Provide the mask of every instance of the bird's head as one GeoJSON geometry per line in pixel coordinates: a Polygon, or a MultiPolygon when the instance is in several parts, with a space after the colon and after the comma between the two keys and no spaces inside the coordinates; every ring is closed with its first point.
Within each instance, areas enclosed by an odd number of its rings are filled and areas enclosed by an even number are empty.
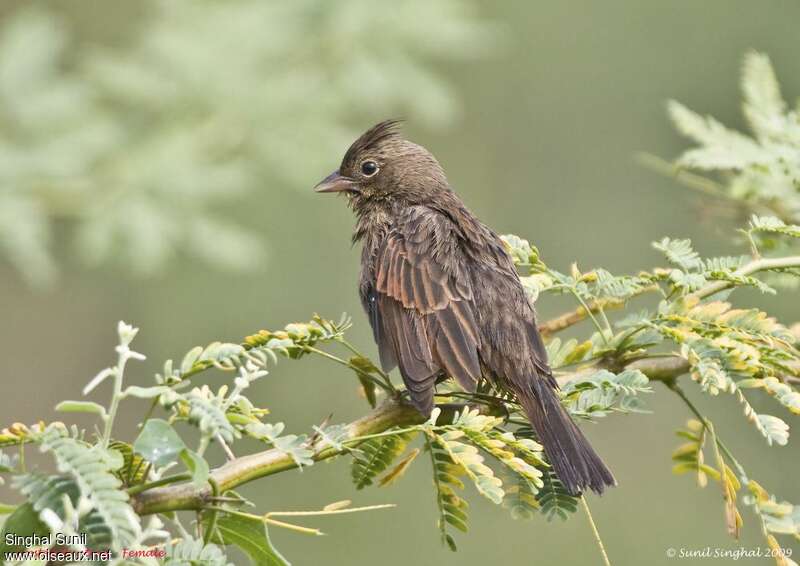
{"type": "Polygon", "coordinates": [[[348,196],[353,207],[358,209],[371,203],[393,204],[398,203],[411,205],[424,203],[436,198],[437,194],[449,190],[445,174],[436,159],[424,148],[403,138],[399,130],[399,121],[389,120],[375,125],[359,137],[346,152],[339,168],[324,179],[314,188],[317,193],[343,193],[348,196]]]}

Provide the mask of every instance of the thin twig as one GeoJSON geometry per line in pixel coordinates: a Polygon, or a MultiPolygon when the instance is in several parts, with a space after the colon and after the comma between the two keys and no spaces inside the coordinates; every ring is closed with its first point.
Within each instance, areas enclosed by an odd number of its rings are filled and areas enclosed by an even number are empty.
{"type": "Polygon", "coordinates": [[[681,183],[688,187],[699,191],[713,197],[725,200],[733,201],[737,204],[741,205],[741,201],[737,199],[724,190],[722,186],[709,178],[689,172],[679,167],[674,164],[654,155],[646,153],[639,153],[636,158],[640,163],[651,169],[664,175],[672,177],[681,183]]]}
{"type": "Polygon", "coordinates": [[[376,379],[373,376],[357,367],[348,361],[323,350],[307,345],[303,347],[304,351],[316,354],[349,368],[358,374],[373,382],[376,385],[390,393],[394,393],[396,390],[386,376],[386,382],[376,379]]]}
{"type": "MultiPolygon", "coordinates": [[[[796,268],[800,267],[800,256],[786,256],[788,257],[768,258],[763,258],[754,260],[746,264],[733,272],[733,277],[744,277],[760,271],[796,268]]],[[[691,294],[687,295],[687,298],[700,299],[706,298],[735,285],[733,281],[722,280],[714,282],[691,294]]]]}
{"type": "Polygon", "coordinates": [[[268,518],[264,516],[247,513],[225,508],[223,507],[211,506],[206,508],[217,512],[221,512],[240,517],[269,524],[298,532],[319,536],[324,535],[322,531],[318,529],[305,527],[286,522],[268,518]]]}
{"type": "MultiPolygon", "coordinates": [[[[358,357],[366,357],[360,351],[355,348],[352,344],[342,337],[338,341],[348,349],[353,354],[358,357]]],[[[384,372],[381,368],[376,366],[375,370],[376,369],[378,373],[386,383],[390,389],[394,390],[394,386],[392,383],[388,373],[384,372]]]]}
{"type": "MultiPolygon", "coordinates": [[[[126,477],[126,484],[130,485],[134,480],[136,476],[139,472],[141,468],[145,463],[147,461],[141,457],[136,467],[131,466],[126,477]]],[[[147,476],[143,475],[144,479],[146,480],[147,476]]]]}
{"type": "Polygon", "coordinates": [[[334,515],[361,512],[381,509],[394,508],[397,504],[379,504],[376,505],[338,509],[311,511],[286,511],[268,512],[263,516],[268,518],[277,516],[281,516],[285,517],[290,516],[315,516],[334,515]]]}
{"type": "MultiPolygon", "coordinates": [[[[432,475],[435,488],[437,505],[439,517],[445,517],[445,512],[440,494],[442,493],[442,486],[437,467],[433,446],[429,437],[425,434],[425,446],[428,453],[429,453],[432,467],[432,475]]],[[[447,543],[447,535],[445,522],[440,519],[438,523],[443,545],[447,543]]]]}
{"type": "Polygon", "coordinates": [[[143,427],[146,422],[150,419],[158,405],[159,398],[157,395],[152,401],[146,413],[139,426],[139,428],[143,427]]]}
{"type": "MultiPolygon", "coordinates": [[[[593,314],[592,310],[580,295],[574,288],[568,286],[567,288],[569,291],[576,299],[587,314],[591,321],[598,331],[605,344],[608,344],[608,339],[605,331],[593,314]]],[[[598,308],[598,312],[602,312],[602,308],[598,308]]]]}
{"type": "MultiPolygon", "coordinates": [[[[583,300],[580,307],[546,321],[539,325],[539,330],[542,335],[547,336],[557,333],[581,322],[588,317],[605,310],[619,308],[625,305],[626,301],[610,299],[605,299],[586,304],[583,300]]],[[[761,258],[755,259],[734,272],[734,276],[748,276],[760,271],[800,268],[800,255],[775,258],[761,258]]],[[[687,298],[703,299],[735,285],[733,281],[716,281],[687,296],[687,298]]],[[[642,289],[642,293],[657,289],[656,285],[642,289]]]]}
{"type": "Polygon", "coordinates": [[[217,433],[215,438],[221,446],[226,455],[227,461],[232,461],[236,459],[234,454],[231,449],[222,437],[220,433],[217,433]]]}
{"type": "Polygon", "coordinates": [[[154,488],[192,479],[192,474],[187,473],[180,474],[169,476],[154,481],[133,486],[127,489],[128,494],[132,496],[154,488]]]}
{"type": "Polygon", "coordinates": [[[27,469],[25,455],[25,442],[22,440],[20,440],[18,449],[19,463],[20,469],[22,473],[27,473],[27,469]]]}
{"type": "MultiPolygon", "coordinates": [[[[667,382],[667,387],[677,394],[692,412],[708,430],[713,431],[713,425],[709,419],[702,414],[686,395],[682,388],[678,384],[674,382],[667,382]]],[[[715,433],[711,436],[715,439],[715,444],[725,455],[736,469],[743,483],[747,483],[747,475],[743,467],[721,439],[715,433]]]]}
{"type": "MultiPolygon", "coordinates": [[[[210,509],[209,511],[210,515],[207,528],[205,529],[203,541],[205,545],[210,543],[213,537],[214,532],[216,528],[218,513],[217,509],[210,509]]],[[[212,490],[212,497],[218,497],[220,494],[219,487],[216,481],[211,477],[209,477],[208,482],[212,490]]]]}
{"type": "Polygon", "coordinates": [[[611,563],[600,535],[591,513],[587,502],[585,496],[581,495],[580,499],[581,503],[591,527],[596,544],[597,544],[604,562],[605,566],[611,566],[611,563]]]}

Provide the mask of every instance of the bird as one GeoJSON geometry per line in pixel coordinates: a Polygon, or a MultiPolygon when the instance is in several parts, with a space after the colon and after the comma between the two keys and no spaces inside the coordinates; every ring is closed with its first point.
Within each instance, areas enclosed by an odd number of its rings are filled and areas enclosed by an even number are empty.
{"type": "Polygon", "coordinates": [[[587,488],[599,494],[617,482],[561,403],[557,382],[548,363],[546,348],[537,326],[536,314],[501,238],[474,215],[452,189],[440,163],[427,149],[404,138],[398,120],[385,120],[365,131],[346,151],[339,167],[315,186],[315,192],[345,194],[356,219],[352,244],[361,244],[360,298],[373,332],[382,368],[388,372],[397,366],[415,409],[428,417],[434,406],[435,385],[450,376],[467,392],[474,392],[483,378],[502,391],[513,393],[533,428],[556,475],[569,493],[580,496],[587,488]]]}

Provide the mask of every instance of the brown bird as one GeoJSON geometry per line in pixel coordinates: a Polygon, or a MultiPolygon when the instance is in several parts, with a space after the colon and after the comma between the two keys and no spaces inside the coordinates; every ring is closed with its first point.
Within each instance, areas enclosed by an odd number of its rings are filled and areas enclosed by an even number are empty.
{"type": "Polygon", "coordinates": [[[432,410],[436,380],[451,375],[466,391],[474,392],[481,377],[490,380],[495,386],[515,394],[544,447],[546,456],[563,484],[574,495],[588,488],[600,493],[617,482],[558,400],[558,386],[549,367],[545,347],[537,328],[536,317],[513,264],[498,235],[479,221],[452,190],[439,163],[428,150],[401,137],[396,121],[385,121],[369,129],[348,148],[339,168],[316,186],[317,193],[345,193],[357,219],[353,241],[363,243],[359,294],[371,324],[383,368],[387,371],[398,367],[414,406],[427,417],[432,410]]]}

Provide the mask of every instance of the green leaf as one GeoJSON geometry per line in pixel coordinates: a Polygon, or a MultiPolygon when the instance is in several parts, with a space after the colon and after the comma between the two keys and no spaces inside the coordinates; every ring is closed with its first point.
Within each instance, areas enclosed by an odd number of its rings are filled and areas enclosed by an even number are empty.
{"type": "MultiPolygon", "coordinates": [[[[118,471],[125,465],[125,459],[122,452],[112,447],[106,449],[102,452],[105,463],[110,471],[118,471]]],[[[99,450],[100,446],[96,446],[94,450],[99,450]]]]}
{"type": "Polygon", "coordinates": [[[185,355],[181,363],[180,372],[184,374],[190,371],[193,366],[203,352],[204,348],[200,346],[196,346],[185,355]]]}
{"type": "Polygon", "coordinates": [[[446,526],[451,525],[463,531],[467,530],[468,513],[467,515],[468,504],[454,489],[464,489],[464,485],[458,477],[465,474],[465,468],[453,461],[449,453],[429,438],[426,441],[426,446],[429,452],[433,469],[433,484],[436,490],[437,509],[439,513],[438,524],[441,541],[454,553],[457,549],[455,541],[448,531],[446,526]]]}
{"type": "Polygon", "coordinates": [[[503,481],[506,488],[506,496],[503,502],[503,506],[509,509],[513,519],[531,519],[539,509],[539,504],[536,499],[539,488],[533,485],[530,480],[520,475],[515,475],[503,481]]]}
{"type": "Polygon", "coordinates": [[[352,356],[347,362],[359,370],[369,374],[375,374],[379,373],[379,370],[369,358],[362,356],[352,356]]]}
{"type": "Polygon", "coordinates": [[[18,507],[5,521],[0,540],[0,557],[4,557],[6,552],[18,551],[23,549],[22,548],[6,544],[6,535],[11,533],[21,536],[27,536],[35,534],[40,535],[45,535],[49,533],[49,528],[39,519],[39,515],[30,502],[26,502],[18,507]]]}
{"type": "Polygon", "coordinates": [[[685,239],[675,240],[665,237],[659,242],[654,242],[652,247],[664,253],[668,261],[680,267],[686,271],[702,267],[702,263],[697,252],[694,251],[691,244],[691,240],[685,239]]]}
{"type": "Polygon", "coordinates": [[[0,473],[14,472],[16,469],[19,460],[18,456],[11,456],[7,454],[0,450],[0,473]]]}
{"type": "Polygon", "coordinates": [[[696,291],[706,285],[706,279],[704,275],[699,273],[688,273],[674,268],[669,274],[669,279],[675,287],[682,288],[689,292],[696,291]]]}
{"type": "Polygon", "coordinates": [[[357,375],[363,392],[366,399],[370,406],[370,407],[375,408],[377,404],[376,390],[376,386],[374,382],[362,375],[363,374],[358,373],[357,375]]]}
{"type": "MultiPolygon", "coordinates": [[[[292,458],[299,467],[314,465],[313,452],[310,448],[306,435],[292,435],[280,436],[285,427],[284,423],[251,423],[246,426],[245,430],[249,436],[272,443],[274,447],[292,457],[292,458]]],[[[318,428],[318,433],[322,434],[327,437],[327,441],[339,442],[327,433],[328,432],[318,428]]]]}
{"type": "Polygon", "coordinates": [[[769,445],[776,444],[784,446],[788,443],[789,431],[789,426],[780,418],[765,414],[756,414],[757,424],[759,429],[765,437],[769,445]]]}
{"type": "Polygon", "coordinates": [[[376,393],[376,386],[374,382],[366,376],[379,375],[379,370],[370,359],[362,356],[353,356],[347,361],[350,365],[357,369],[356,373],[366,398],[371,407],[375,407],[377,402],[376,393]]]}
{"type": "Polygon", "coordinates": [[[800,238],[800,226],[796,225],[788,225],[777,217],[771,216],[761,217],[753,214],[750,221],[750,232],[761,233],[769,233],[785,235],[796,238],[800,238]]]}
{"type": "Polygon", "coordinates": [[[703,117],[675,101],[670,101],[668,107],[671,118],[680,132],[702,145],[698,148],[690,150],[681,155],[678,161],[680,165],[702,169],[742,169],[753,164],[762,163],[769,159],[769,154],[750,138],[738,132],[729,129],[710,116],[703,117]]]}
{"type": "Polygon", "coordinates": [[[379,485],[382,487],[392,484],[403,475],[420,452],[419,447],[412,450],[386,474],[379,480],[379,485]]]}
{"type": "Polygon", "coordinates": [[[56,411],[63,412],[84,413],[88,413],[100,415],[104,417],[106,416],[106,411],[104,407],[95,402],[83,401],[61,401],[55,408],[56,411]]]}
{"type": "Polygon", "coordinates": [[[279,437],[275,439],[273,444],[276,449],[285,453],[292,457],[297,466],[301,468],[304,466],[310,466],[314,464],[313,451],[309,448],[307,439],[305,435],[297,435],[291,434],[285,436],[279,437]]]}
{"type": "Polygon", "coordinates": [[[611,412],[643,412],[640,395],[652,392],[648,378],[638,370],[626,370],[619,374],[614,374],[608,370],[602,369],[587,377],[573,380],[565,384],[562,388],[567,400],[567,407],[572,415],[586,417],[602,417],[611,412]]]}
{"type": "Polygon", "coordinates": [[[535,254],[532,247],[528,241],[520,237],[512,234],[502,235],[501,239],[507,251],[515,265],[526,264],[533,264],[538,258],[538,254],[535,254]]]}
{"type": "Polygon", "coordinates": [[[164,547],[166,554],[164,562],[164,566],[233,566],[228,561],[223,551],[217,544],[211,543],[205,544],[202,539],[197,539],[190,537],[185,537],[178,540],[169,541],[164,547]]]}
{"type": "MultiPolygon", "coordinates": [[[[40,518],[46,508],[62,519],[66,513],[65,503],[68,499],[73,507],[77,505],[82,492],[80,485],[74,477],[65,475],[49,476],[38,473],[22,474],[14,478],[14,486],[26,497],[28,502],[40,518]]],[[[126,513],[134,513],[126,504],[116,505],[110,504],[106,494],[97,490],[96,496],[99,505],[80,518],[77,532],[85,532],[87,536],[86,545],[91,548],[110,548],[114,543],[112,531],[116,529],[119,536],[127,537],[128,530],[123,525],[126,513]],[[106,520],[109,515],[105,512],[110,510],[113,518],[106,520]],[[104,508],[103,514],[98,508],[104,508]]],[[[119,499],[119,491],[115,496],[119,499]]],[[[112,481],[110,488],[114,487],[112,481]]]]}
{"type": "Polygon", "coordinates": [[[208,482],[209,474],[209,466],[206,460],[201,456],[195,452],[186,448],[180,452],[180,459],[192,474],[192,480],[195,485],[202,486],[208,482]]]}
{"type": "Polygon", "coordinates": [[[145,482],[145,473],[148,467],[146,460],[139,454],[135,454],[132,445],[128,443],[116,440],[112,440],[109,446],[120,454],[123,458],[123,465],[115,471],[115,475],[127,485],[135,485],[145,482]]]}
{"type": "MultiPolygon", "coordinates": [[[[118,551],[135,543],[142,532],[139,519],[128,501],[128,495],[121,489],[122,483],[113,473],[112,466],[117,465],[122,459],[117,451],[110,452],[99,446],[88,446],[83,442],[67,435],[64,429],[50,425],[38,439],[42,452],[51,453],[56,461],[58,470],[77,486],[81,495],[89,499],[93,507],[93,512],[86,518],[111,534],[111,548],[118,551]],[[97,519],[92,519],[93,513],[97,519]]],[[[52,509],[52,504],[46,506],[52,509]]]]}
{"type": "Polygon", "coordinates": [[[548,356],[552,368],[559,368],[572,362],[566,361],[570,358],[575,358],[576,360],[587,351],[580,352],[584,349],[584,345],[579,345],[577,339],[570,339],[562,344],[561,339],[557,337],[551,340],[547,346],[548,356]]]}
{"type": "Polygon", "coordinates": [[[170,424],[161,419],[148,419],[133,445],[134,451],[156,466],[163,466],[177,460],[182,452],[186,447],[183,441],[170,424]]]}
{"type": "Polygon", "coordinates": [[[536,501],[540,505],[542,514],[550,521],[557,517],[562,520],[566,520],[570,514],[574,513],[577,509],[578,502],[577,498],[567,492],[565,488],[552,469],[545,469],[543,475],[543,484],[536,495],[536,501]]]}
{"type": "Polygon", "coordinates": [[[221,395],[214,395],[206,386],[202,388],[195,388],[184,398],[189,404],[189,422],[197,426],[204,435],[214,438],[218,435],[228,444],[232,443],[240,434],[228,420],[224,409],[224,400],[221,395]]]}
{"type": "Polygon", "coordinates": [[[123,395],[127,397],[128,396],[144,399],[151,399],[171,390],[169,387],[165,386],[140,387],[136,386],[129,386],[123,391],[123,395]]]}
{"type": "Polygon", "coordinates": [[[289,562],[275,549],[271,542],[266,525],[261,521],[230,514],[221,513],[217,518],[216,527],[211,540],[219,544],[239,546],[249,557],[253,565],[260,566],[290,566],[289,562]]]}
{"type": "Polygon", "coordinates": [[[781,95],[778,82],[768,56],[755,52],[750,52],[745,57],[742,76],[742,88],[744,96],[744,111],[752,130],[762,138],[768,140],[777,136],[785,126],[784,114],[786,110],[786,104],[781,95]]]}
{"type": "Polygon", "coordinates": [[[375,477],[387,470],[394,460],[402,454],[413,435],[408,433],[403,433],[379,438],[367,440],[360,445],[358,451],[354,453],[351,470],[352,479],[357,489],[361,489],[372,484],[375,477]]]}

